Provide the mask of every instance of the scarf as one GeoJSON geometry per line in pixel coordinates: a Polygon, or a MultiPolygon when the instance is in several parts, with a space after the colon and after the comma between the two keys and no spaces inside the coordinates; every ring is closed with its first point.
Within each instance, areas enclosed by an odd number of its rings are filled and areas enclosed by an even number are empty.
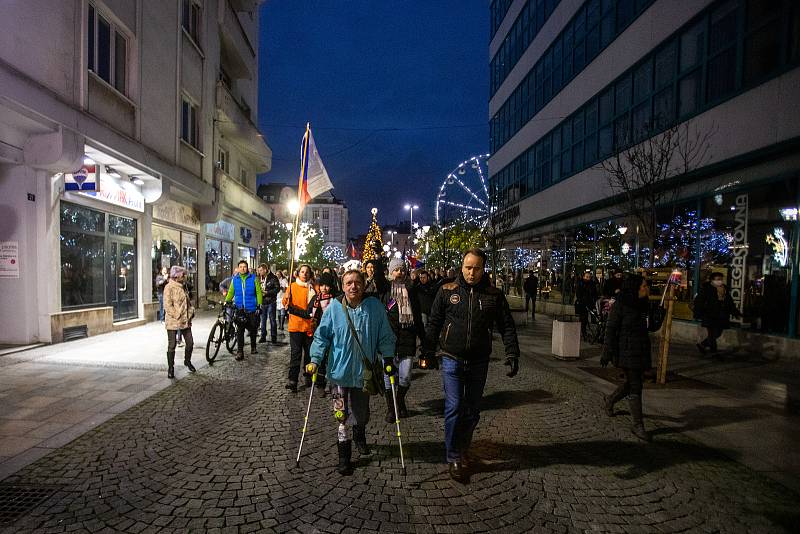
{"type": "Polygon", "coordinates": [[[307,300],[306,305],[309,304],[316,294],[314,290],[313,285],[309,282],[304,282],[297,278],[295,280],[296,284],[302,287],[306,287],[308,289],[307,296],[307,300]]]}
{"type": "Polygon", "coordinates": [[[413,325],[413,314],[411,308],[408,291],[404,283],[400,282],[393,282],[391,288],[391,296],[396,302],[398,306],[399,322],[402,327],[407,327],[413,325]]]}

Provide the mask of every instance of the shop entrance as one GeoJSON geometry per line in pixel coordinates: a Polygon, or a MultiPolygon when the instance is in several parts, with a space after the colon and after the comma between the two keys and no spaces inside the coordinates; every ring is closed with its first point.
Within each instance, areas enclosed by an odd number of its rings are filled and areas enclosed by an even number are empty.
{"type": "Polygon", "coordinates": [[[138,317],[136,294],[136,259],[135,244],[113,239],[110,241],[109,268],[108,301],[113,308],[113,321],[121,321],[138,317]]]}

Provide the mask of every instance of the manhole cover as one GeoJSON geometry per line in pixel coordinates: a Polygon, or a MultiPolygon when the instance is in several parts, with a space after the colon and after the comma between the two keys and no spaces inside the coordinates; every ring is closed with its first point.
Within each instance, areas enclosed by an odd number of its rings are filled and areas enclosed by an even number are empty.
{"type": "Polygon", "coordinates": [[[40,504],[49,497],[55,493],[58,488],[52,487],[30,486],[22,485],[4,485],[0,484],[0,524],[11,524],[40,504]]]}

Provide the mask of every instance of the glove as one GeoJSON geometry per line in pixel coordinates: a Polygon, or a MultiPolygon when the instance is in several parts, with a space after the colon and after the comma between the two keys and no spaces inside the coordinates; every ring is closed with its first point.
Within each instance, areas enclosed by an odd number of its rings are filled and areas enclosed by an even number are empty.
{"type": "Polygon", "coordinates": [[[312,362],[312,363],[307,364],[305,368],[305,374],[308,376],[312,376],[316,373],[318,368],[317,364],[312,362]]]}
{"type": "Polygon", "coordinates": [[[397,376],[397,368],[394,363],[393,358],[383,358],[383,364],[384,374],[387,376],[397,376]]]}
{"type": "Polygon", "coordinates": [[[505,365],[510,366],[510,370],[506,376],[512,378],[518,374],[519,368],[519,357],[515,356],[511,356],[506,358],[505,365]]]}

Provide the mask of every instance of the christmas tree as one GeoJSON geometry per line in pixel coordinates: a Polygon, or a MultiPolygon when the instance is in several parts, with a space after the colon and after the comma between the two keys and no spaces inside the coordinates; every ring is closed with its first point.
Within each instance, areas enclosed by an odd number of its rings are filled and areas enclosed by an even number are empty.
{"type": "Polygon", "coordinates": [[[362,256],[362,264],[372,259],[380,259],[382,254],[383,247],[381,229],[377,222],[377,208],[371,208],[372,218],[369,230],[365,239],[362,256]]]}

